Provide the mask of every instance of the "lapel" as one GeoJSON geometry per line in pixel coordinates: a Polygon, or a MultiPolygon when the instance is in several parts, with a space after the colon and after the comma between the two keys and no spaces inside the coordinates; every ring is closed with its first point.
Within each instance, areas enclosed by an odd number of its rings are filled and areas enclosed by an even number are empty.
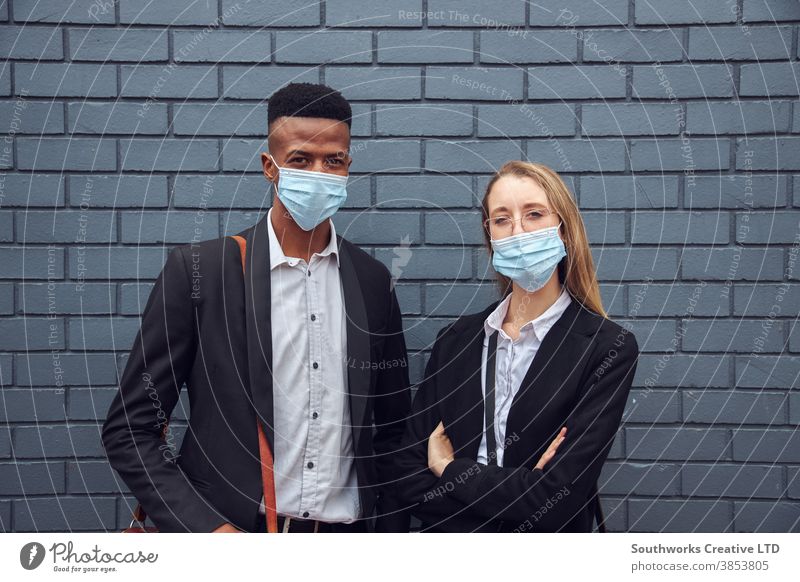
{"type": "MultiPolygon", "coordinates": [[[[585,336],[589,328],[587,317],[592,318],[574,299],[546,335],[527,371],[518,391],[513,398],[507,421],[506,434],[510,435],[525,429],[548,404],[554,402],[554,398],[572,371],[579,371],[578,362],[587,356],[587,346],[591,339],[585,336]]],[[[465,457],[476,459],[483,429],[484,406],[481,363],[485,333],[483,325],[486,318],[500,302],[496,302],[470,321],[462,336],[467,342],[458,349],[464,359],[459,378],[455,385],[464,393],[455,399],[458,404],[463,446],[461,450],[465,457]]]]}
{"type": "MultiPolygon", "coordinates": [[[[274,411],[273,402],[271,306],[269,236],[267,214],[253,227],[241,233],[248,240],[245,265],[245,315],[248,373],[251,397],[259,419],[263,424],[268,443],[274,455],[274,411]]],[[[340,264],[340,278],[342,286],[346,316],[347,354],[347,379],[354,447],[358,443],[365,426],[366,399],[370,391],[370,355],[369,326],[364,298],[348,243],[337,234],[340,264]]]]}

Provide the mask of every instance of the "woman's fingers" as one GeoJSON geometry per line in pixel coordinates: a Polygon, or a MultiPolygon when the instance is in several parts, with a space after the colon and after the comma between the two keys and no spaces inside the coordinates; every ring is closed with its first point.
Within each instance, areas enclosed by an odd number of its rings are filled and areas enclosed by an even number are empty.
{"type": "Polygon", "coordinates": [[[547,462],[551,460],[555,454],[558,448],[565,438],[567,429],[566,427],[562,427],[558,434],[551,443],[548,448],[541,457],[535,468],[538,469],[543,469],[547,462]]]}

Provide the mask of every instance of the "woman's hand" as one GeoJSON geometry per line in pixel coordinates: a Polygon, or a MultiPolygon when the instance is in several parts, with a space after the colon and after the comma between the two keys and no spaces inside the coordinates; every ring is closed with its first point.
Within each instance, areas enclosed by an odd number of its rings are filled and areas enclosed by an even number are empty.
{"type": "Polygon", "coordinates": [[[546,464],[553,458],[559,446],[565,438],[567,428],[563,426],[559,433],[551,443],[548,448],[543,454],[536,465],[534,469],[543,469],[546,464]]]}
{"type": "Polygon", "coordinates": [[[441,477],[444,470],[447,465],[454,460],[454,450],[451,442],[444,429],[443,423],[441,421],[430,435],[428,441],[428,467],[437,477],[441,477]]]}
{"type": "Polygon", "coordinates": [[[229,523],[224,523],[224,524],[212,531],[211,533],[245,533],[229,523]]]}

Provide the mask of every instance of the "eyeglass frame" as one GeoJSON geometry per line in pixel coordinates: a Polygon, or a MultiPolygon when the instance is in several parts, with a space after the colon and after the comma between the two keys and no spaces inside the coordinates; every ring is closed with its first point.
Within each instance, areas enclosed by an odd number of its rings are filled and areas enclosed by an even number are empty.
{"type": "MultiPolygon", "coordinates": [[[[546,212],[542,218],[553,215],[558,216],[558,213],[548,208],[541,207],[537,208],[533,208],[526,211],[521,218],[515,219],[508,217],[511,224],[511,232],[513,232],[513,223],[520,222],[522,226],[523,232],[535,232],[540,229],[536,229],[531,231],[525,230],[524,225],[522,225],[522,221],[524,220],[526,215],[532,212],[546,212]]],[[[492,217],[488,217],[483,222],[484,228],[491,238],[492,237],[490,221],[492,220],[492,217]]],[[[500,218],[499,216],[494,218],[500,218]]]]}

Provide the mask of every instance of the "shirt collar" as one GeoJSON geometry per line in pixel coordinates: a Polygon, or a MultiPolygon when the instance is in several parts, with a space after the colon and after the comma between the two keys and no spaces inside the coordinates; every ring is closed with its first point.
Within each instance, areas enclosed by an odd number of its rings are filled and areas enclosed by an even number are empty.
{"type": "MultiPolygon", "coordinates": [[[[572,301],[570,296],[565,286],[561,293],[554,303],[544,312],[536,318],[527,322],[520,327],[520,335],[522,336],[532,329],[539,341],[543,341],[544,337],[553,325],[561,316],[572,301]]],[[[502,330],[502,325],[507,313],[511,298],[511,294],[508,294],[498,305],[486,319],[484,323],[484,329],[487,336],[491,335],[492,331],[498,331],[501,337],[511,338],[502,330]]]]}
{"type": "MultiPolygon", "coordinates": [[[[271,220],[271,215],[273,208],[271,207],[266,217],[268,228],[270,259],[270,270],[284,263],[294,265],[299,259],[287,257],[284,253],[273,227],[271,220]]],[[[330,222],[330,239],[326,247],[318,253],[314,253],[314,256],[324,257],[333,254],[336,260],[337,268],[339,267],[339,256],[335,228],[332,220],[330,222]]]]}

